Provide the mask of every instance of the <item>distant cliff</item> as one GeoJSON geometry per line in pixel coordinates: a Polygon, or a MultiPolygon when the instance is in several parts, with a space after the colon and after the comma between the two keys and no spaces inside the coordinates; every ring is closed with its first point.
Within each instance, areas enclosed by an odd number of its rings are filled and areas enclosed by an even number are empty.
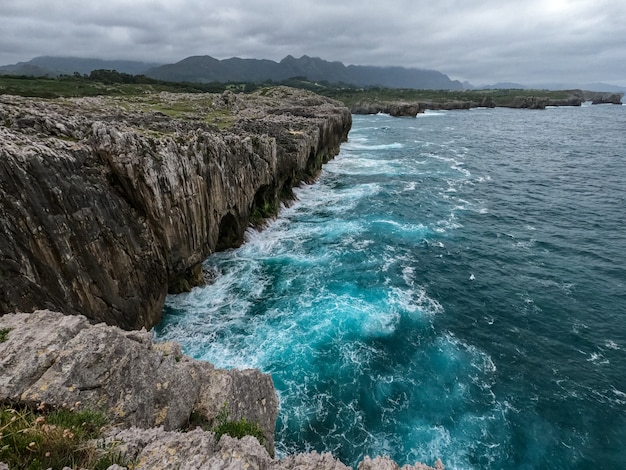
{"type": "MultiPolygon", "coordinates": [[[[400,99],[382,99],[367,91],[362,92],[362,98],[353,92],[343,100],[353,114],[372,114],[383,113],[398,117],[403,116],[413,117],[427,110],[455,110],[482,107],[504,107],[518,109],[544,109],[549,106],[581,106],[583,102],[590,101],[594,104],[622,104],[623,93],[601,92],[578,90],[553,91],[537,90],[473,90],[454,94],[445,92],[432,94],[422,93],[425,97],[417,99],[404,98],[400,99]]],[[[340,94],[335,94],[336,99],[344,99],[340,94]]]]}
{"type": "Polygon", "coordinates": [[[42,101],[0,95],[0,313],[45,308],[70,314],[83,314],[92,319],[129,329],[153,326],[159,322],[166,293],[183,291],[202,281],[201,263],[211,252],[239,245],[249,224],[275,214],[281,200],[290,197],[293,185],[314,179],[323,164],[336,155],[352,124],[349,111],[336,102],[305,92],[282,87],[243,96],[227,92],[221,95],[163,94],[129,98],[91,98],[42,101]]]}

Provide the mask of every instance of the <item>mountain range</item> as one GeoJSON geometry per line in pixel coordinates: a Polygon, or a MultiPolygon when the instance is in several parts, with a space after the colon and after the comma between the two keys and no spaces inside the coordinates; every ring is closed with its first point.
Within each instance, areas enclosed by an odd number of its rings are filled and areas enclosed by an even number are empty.
{"type": "Polygon", "coordinates": [[[30,61],[9,65],[0,66],[0,74],[39,76],[51,76],[79,74],[89,74],[92,70],[105,69],[135,75],[145,75],[151,78],[167,81],[208,83],[213,82],[251,82],[260,83],[271,80],[277,82],[296,77],[300,77],[310,81],[322,82],[333,85],[344,84],[365,87],[379,86],[389,88],[429,89],[442,90],[483,89],[526,89],[530,88],[551,90],[580,89],[607,92],[626,92],[626,88],[603,83],[580,84],[570,83],[556,83],[536,84],[531,87],[513,82],[502,82],[489,85],[475,86],[468,82],[459,82],[438,71],[432,70],[398,67],[386,67],[351,65],[347,66],[337,61],[330,62],[316,57],[303,56],[297,59],[290,55],[278,62],[264,59],[243,59],[237,57],[221,60],[208,56],[192,56],[172,64],[164,64],[135,61],[43,56],[34,58],[30,61]]]}
{"type": "Polygon", "coordinates": [[[192,56],[173,64],[159,64],[128,61],[110,61],[95,59],[85,59],[66,57],[38,57],[29,61],[10,65],[0,66],[0,74],[47,76],[56,76],[62,74],[88,74],[95,69],[107,69],[135,75],[142,74],[154,79],[179,82],[251,82],[280,81],[295,77],[302,77],[311,81],[326,82],[332,84],[344,84],[367,87],[374,86],[399,88],[462,90],[464,86],[459,82],[438,71],[399,67],[381,67],[352,65],[346,66],[340,62],[331,62],[318,58],[313,58],[305,55],[297,59],[290,55],[278,62],[262,59],[248,59],[234,58],[219,60],[209,56],[192,56]]]}

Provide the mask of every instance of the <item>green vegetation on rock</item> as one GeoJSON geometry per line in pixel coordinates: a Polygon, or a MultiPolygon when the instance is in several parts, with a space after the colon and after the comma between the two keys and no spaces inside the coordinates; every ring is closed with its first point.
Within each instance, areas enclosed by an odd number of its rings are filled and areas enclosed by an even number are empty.
{"type": "Polygon", "coordinates": [[[10,469],[27,469],[32,470],[69,467],[76,468],[104,469],[115,463],[123,465],[127,464],[126,459],[116,451],[115,447],[97,440],[102,436],[102,427],[107,424],[107,420],[101,413],[73,408],[47,411],[43,405],[37,408],[3,406],[0,410],[0,461],[8,464],[10,469]]]}
{"type": "Polygon", "coordinates": [[[252,436],[256,438],[262,446],[265,442],[265,438],[263,432],[258,423],[249,421],[245,418],[238,420],[232,420],[230,417],[230,410],[227,402],[223,406],[218,414],[213,420],[209,420],[205,415],[197,411],[192,412],[187,425],[186,430],[192,430],[199,427],[207,431],[212,431],[215,435],[216,442],[225,434],[235,438],[242,438],[245,436],[252,436]]]}
{"type": "Polygon", "coordinates": [[[248,421],[244,418],[237,420],[230,420],[230,411],[226,402],[216,418],[217,423],[213,429],[217,441],[225,434],[235,438],[242,438],[245,436],[252,436],[258,439],[259,443],[263,446],[265,439],[262,431],[257,423],[248,421]]]}
{"type": "Polygon", "coordinates": [[[8,339],[8,333],[12,330],[9,328],[2,328],[4,329],[0,329],[0,343],[6,342],[8,339]]]}

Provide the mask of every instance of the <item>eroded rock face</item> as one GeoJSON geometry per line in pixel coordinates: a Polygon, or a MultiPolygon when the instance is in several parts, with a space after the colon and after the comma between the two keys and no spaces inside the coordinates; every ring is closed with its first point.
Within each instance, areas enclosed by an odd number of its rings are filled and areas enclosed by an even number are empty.
{"type": "MultiPolygon", "coordinates": [[[[248,436],[241,439],[236,439],[224,434],[217,443],[213,433],[203,431],[199,428],[184,434],[176,432],[167,432],[160,429],[142,429],[133,428],[125,430],[112,430],[107,439],[108,443],[116,442],[118,451],[137,463],[133,468],[137,470],[203,469],[254,470],[353,470],[328,453],[319,454],[315,452],[298,454],[279,459],[272,459],[256,439],[248,436]]],[[[419,463],[400,467],[392,460],[387,457],[377,457],[373,459],[367,457],[358,465],[358,470],[444,470],[444,466],[439,459],[433,467],[419,463]]]]}
{"type": "Polygon", "coordinates": [[[30,314],[8,314],[0,317],[0,329],[9,328],[8,340],[0,344],[0,401],[28,404],[37,406],[43,403],[57,407],[79,405],[89,409],[101,410],[114,422],[126,427],[133,426],[141,428],[160,426],[166,431],[186,428],[192,412],[200,413],[210,424],[226,405],[230,410],[232,419],[244,419],[257,423],[263,432],[267,451],[273,454],[275,423],[278,411],[278,402],[271,377],[256,370],[229,370],[215,369],[210,363],[196,361],[182,355],[179,346],[173,344],[153,345],[151,334],[144,331],[127,332],[104,324],[92,325],[84,316],[67,316],[57,312],[37,311],[30,314]]]}
{"type": "Polygon", "coordinates": [[[350,111],[335,102],[302,91],[280,88],[251,95],[199,95],[165,94],[127,101],[110,98],[89,98],[43,101],[0,95],[0,313],[48,308],[133,330],[158,324],[166,292],[181,292],[202,281],[200,263],[214,251],[239,245],[252,218],[267,217],[297,182],[314,178],[323,163],[335,156],[351,125],[350,111]]]}

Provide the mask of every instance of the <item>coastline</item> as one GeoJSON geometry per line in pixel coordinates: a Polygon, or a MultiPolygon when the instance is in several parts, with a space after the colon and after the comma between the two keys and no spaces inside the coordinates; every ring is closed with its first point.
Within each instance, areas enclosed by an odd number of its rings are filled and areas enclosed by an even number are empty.
{"type": "Polygon", "coordinates": [[[240,245],[247,226],[275,215],[281,202],[292,197],[291,187],[314,179],[324,163],[336,155],[351,126],[351,114],[340,103],[300,90],[273,87],[248,96],[225,92],[219,95],[161,94],[126,98],[101,97],[48,100],[22,98],[5,95],[0,96],[0,136],[2,140],[0,174],[0,312],[31,311],[41,308],[81,315],[127,329],[151,328],[159,322],[166,294],[185,291],[203,282],[201,264],[211,253],[240,245]]]}
{"type": "Polygon", "coordinates": [[[581,90],[572,90],[565,93],[570,96],[558,98],[536,94],[515,95],[513,90],[505,99],[497,99],[487,94],[469,99],[463,99],[457,98],[438,101],[426,99],[422,100],[363,100],[348,104],[352,114],[375,114],[382,113],[397,117],[414,117],[418,114],[422,114],[427,110],[466,110],[474,108],[489,108],[502,107],[516,109],[544,109],[555,106],[581,106],[584,102],[589,102],[594,105],[601,104],[612,104],[621,105],[624,94],[620,93],[600,92],[581,90]]]}
{"type": "MultiPolygon", "coordinates": [[[[72,402],[103,413],[113,422],[105,439],[114,443],[135,462],[133,468],[173,468],[348,469],[329,454],[300,454],[276,460],[273,443],[278,402],[271,377],[256,370],[221,370],[208,363],[185,357],[176,343],[153,344],[148,329],[159,322],[166,293],[186,290],[204,281],[200,263],[211,253],[239,245],[250,222],[259,225],[277,213],[280,202],[291,199],[294,185],[315,179],[323,164],[336,155],[350,128],[352,114],[339,103],[301,90],[273,88],[251,95],[174,95],[169,93],[123,100],[105,97],[47,100],[1,95],[0,226],[0,329],[4,333],[0,345],[0,401],[6,407],[42,407],[62,409],[72,402]],[[233,419],[245,419],[262,429],[264,446],[254,437],[235,439],[197,428],[187,433],[181,432],[193,415],[213,424],[226,403],[233,419]]],[[[399,468],[387,457],[366,458],[359,466],[360,470],[399,468]]],[[[405,469],[426,470],[433,468],[418,463],[405,469]]],[[[439,460],[434,468],[444,468],[439,460]]]]}

